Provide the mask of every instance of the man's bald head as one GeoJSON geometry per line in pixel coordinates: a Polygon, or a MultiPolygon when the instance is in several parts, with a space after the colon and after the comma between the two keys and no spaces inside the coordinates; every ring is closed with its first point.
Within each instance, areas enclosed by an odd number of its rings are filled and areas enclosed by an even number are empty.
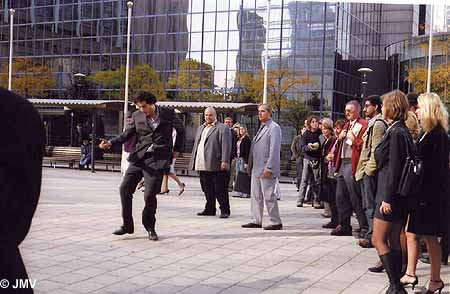
{"type": "Polygon", "coordinates": [[[216,120],[217,116],[215,109],[213,107],[209,107],[205,109],[204,115],[206,123],[209,124],[213,123],[216,120]]]}

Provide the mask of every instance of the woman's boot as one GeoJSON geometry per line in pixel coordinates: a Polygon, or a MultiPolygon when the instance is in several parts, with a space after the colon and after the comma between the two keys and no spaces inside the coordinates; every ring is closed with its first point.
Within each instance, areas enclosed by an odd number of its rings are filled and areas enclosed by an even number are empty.
{"type": "Polygon", "coordinates": [[[388,276],[390,285],[385,294],[407,294],[407,292],[401,284],[400,281],[400,272],[402,264],[401,259],[401,251],[399,255],[398,252],[400,251],[393,250],[383,255],[379,256],[382,263],[388,276]],[[397,261],[400,259],[400,262],[397,261]]]}

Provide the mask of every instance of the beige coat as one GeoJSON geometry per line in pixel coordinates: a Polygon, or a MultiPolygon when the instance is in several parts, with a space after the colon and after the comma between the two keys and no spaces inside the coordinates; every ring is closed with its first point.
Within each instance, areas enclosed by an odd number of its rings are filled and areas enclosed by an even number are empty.
{"type": "Polygon", "coordinates": [[[383,136],[386,131],[386,124],[381,121],[375,121],[383,118],[380,113],[369,121],[369,126],[363,136],[363,141],[364,141],[361,153],[356,172],[355,176],[356,182],[362,179],[364,175],[375,176],[377,168],[375,158],[375,149],[381,141],[383,136]],[[369,129],[373,129],[371,132],[371,136],[369,137],[369,129]]]}

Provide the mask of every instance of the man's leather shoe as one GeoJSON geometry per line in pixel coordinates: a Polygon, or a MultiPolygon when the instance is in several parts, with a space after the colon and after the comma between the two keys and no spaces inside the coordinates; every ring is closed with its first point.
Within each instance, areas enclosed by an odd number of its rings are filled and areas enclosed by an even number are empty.
{"type": "Polygon", "coordinates": [[[148,232],[149,240],[153,241],[157,241],[159,239],[158,236],[154,230],[153,231],[151,230],[149,231],[148,232]]]}
{"type": "Polygon", "coordinates": [[[357,243],[360,247],[365,248],[373,248],[372,244],[371,244],[370,240],[366,239],[359,239],[357,243]]]}
{"type": "Polygon", "coordinates": [[[384,269],[384,267],[382,263],[380,262],[382,261],[378,261],[376,265],[372,267],[368,268],[368,269],[370,272],[379,273],[383,271],[384,269]]]}
{"type": "Polygon", "coordinates": [[[198,216],[214,216],[217,214],[215,213],[204,211],[197,213],[198,216]]]}
{"type": "Polygon", "coordinates": [[[222,214],[218,217],[224,219],[229,217],[231,215],[227,213],[220,213],[222,214]]]}
{"type": "Polygon", "coordinates": [[[262,228],[262,225],[261,224],[249,223],[247,224],[245,224],[240,227],[244,228],[262,228]]]}
{"type": "Polygon", "coordinates": [[[330,229],[335,229],[338,225],[336,223],[330,222],[321,226],[323,227],[321,228],[330,229]]]}
{"type": "Polygon", "coordinates": [[[274,225],[269,225],[265,227],[264,226],[264,230],[281,230],[282,228],[282,224],[278,224],[274,225]]]}
{"type": "Polygon", "coordinates": [[[134,232],[134,228],[126,228],[123,226],[121,226],[121,227],[113,232],[114,235],[120,235],[129,234],[133,234],[134,232]]]}
{"type": "Polygon", "coordinates": [[[344,229],[342,226],[338,225],[335,229],[331,231],[330,235],[337,236],[352,236],[352,230],[350,229],[344,229]]]}

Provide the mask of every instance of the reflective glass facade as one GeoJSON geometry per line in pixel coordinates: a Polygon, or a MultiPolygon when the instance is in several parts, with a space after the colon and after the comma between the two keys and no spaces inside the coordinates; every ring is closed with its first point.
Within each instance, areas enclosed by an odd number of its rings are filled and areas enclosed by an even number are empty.
{"type": "MultiPolygon", "coordinates": [[[[288,68],[296,75],[307,75],[313,83],[291,90],[289,98],[306,100],[313,96],[323,97],[325,111],[342,112],[345,101],[360,95],[360,76],[356,70],[363,60],[384,59],[382,43],[382,4],[304,2],[293,0],[271,0],[270,32],[266,35],[267,17],[265,0],[135,0],[132,21],[131,66],[143,63],[150,64],[159,74],[165,86],[169,76],[180,76],[180,63],[187,58],[210,64],[214,73],[205,73],[207,77],[213,79],[210,88],[191,89],[167,88],[170,93],[182,90],[203,91],[215,91],[219,89],[236,92],[239,100],[239,89],[235,89],[235,77],[238,72],[257,72],[263,68],[266,43],[268,38],[269,60],[269,69],[288,68]]],[[[0,0],[0,61],[3,67],[8,62],[9,26],[7,9],[16,8],[14,31],[14,57],[31,57],[49,64],[57,82],[55,89],[50,89],[50,97],[64,97],[66,89],[71,85],[74,73],[80,72],[88,74],[107,69],[116,69],[125,64],[126,56],[127,0],[0,0]]],[[[100,97],[100,91],[96,90],[91,94],[95,98],[100,97]]],[[[203,68],[194,70],[203,76],[203,68]]]]}

